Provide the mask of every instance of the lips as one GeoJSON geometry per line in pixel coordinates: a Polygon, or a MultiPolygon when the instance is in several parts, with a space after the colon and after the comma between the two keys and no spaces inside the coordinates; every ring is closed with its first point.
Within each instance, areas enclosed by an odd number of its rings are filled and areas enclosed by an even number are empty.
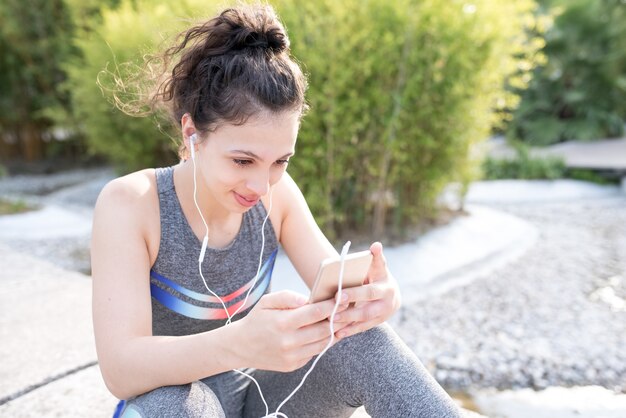
{"type": "Polygon", "coordinates": [[[260,197],[256,196],[250,197],[245,197],[235,192],[233,192],[236,200],[239,204],[245,207],[250,207],[255,206],[258,202],[260,197]]]}

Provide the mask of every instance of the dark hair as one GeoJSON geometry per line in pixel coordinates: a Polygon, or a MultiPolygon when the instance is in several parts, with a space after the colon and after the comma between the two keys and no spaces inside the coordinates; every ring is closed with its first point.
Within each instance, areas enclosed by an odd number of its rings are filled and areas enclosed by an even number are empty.
{"type": "Polygon", "coordinates": [[[153,108],[163,103],[176,123],[180,124],[183,115],[189,112],[197,129],[202,132],[211,132],[222,122],[242,124],[250,117],[264,111],[277,112],[292,110],[304,113],[307,107],[305,101],[306,79],[299,67],[289,55],[289,38],[270,5],[248,5],[224,10],[220,15],[179,35],[180,42],[165,51],[161,57],[165,70],[165,78],[161,77],[151,98],[153,108]],[[178,61],[172,68],[168,63],[178,61]]]}

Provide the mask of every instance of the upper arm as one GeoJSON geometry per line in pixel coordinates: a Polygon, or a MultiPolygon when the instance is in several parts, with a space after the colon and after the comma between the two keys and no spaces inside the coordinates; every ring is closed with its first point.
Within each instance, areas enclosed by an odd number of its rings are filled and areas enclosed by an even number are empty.
{"type": "Polygon", "coordinates": [[[281,215],[280,242],[290,260],[309,288],[312,288],[319,265],[322,260],[329,257],[337,256],[337,252],[317,225],[303,196],[298,187],[286,172],[276,186],[282,208],[281,215]]]}
{"type": "Polygon", "coordinates": [[[150,189],[149,182],[144,175],[134,174],[113,181],[104,188],[99,197],[94,212],[91,249],[92,257],[92,273],[93,283],[92,304],[94,328],[98,356],[105,379],[109,368],[116,368],[116,360],[122,352],[123,341],[140,336],[148,336],[152,334],[151,305],[149,282],[150,256],[144,233],[145,219],[150,218],[150,189]]]}

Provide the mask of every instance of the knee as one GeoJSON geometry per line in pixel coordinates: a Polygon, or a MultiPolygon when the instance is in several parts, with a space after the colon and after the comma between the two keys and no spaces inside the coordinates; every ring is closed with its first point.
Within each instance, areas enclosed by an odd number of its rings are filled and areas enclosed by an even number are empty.
{"type": "Polygon", "coordinates": [[[132,418],[160,416],[165,417],[173,417],[196,418],[209,416],[214,417],[225,417],[222,407],[216,395],[208,386],[201,382],[195,382],[186,385],[168,386],[158,388],[132,399],[128,401],[126,406],[120,418],[132,418]]]}
{"type": "Polygon", "coordinates": [[[349,337],[337,343],[329,353],[335,357],[335,362],[349,366],[358,367],[364,364],[368,364],[368,367],[374,367],[378,364],[392,364],[398,361],[405,362],[407,361],[414,362],[418,361],[415,355],[406,345],[392,328],[388,324],[384,323],[380,325],[355,335],[349,337]]]}
{"type": "Polygon", "coordinates": [[[368,330],[349,337],[339,342],[337,346],[346,348],[347,349],[356,349],[359,347],[363,348],[367,347],[369,351],[375,350],[379,347],[387,347],[389,344],[396,345],[401,342],[394,330],[386,323],[384,323],[368,330]]]}

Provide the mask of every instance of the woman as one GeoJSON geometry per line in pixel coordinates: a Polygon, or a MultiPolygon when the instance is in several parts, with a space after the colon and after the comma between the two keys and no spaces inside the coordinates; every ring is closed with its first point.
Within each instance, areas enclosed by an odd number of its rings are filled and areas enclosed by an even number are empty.
{"type": "MultiPolygon", "coordinates": [[[[338,254],[316,225],[301,192],[285,170],[294,152],[300,120],[305,110],[305,77],[290,57],[286,33],[269,6],[252,6],[225,10],[219,16],[186,32],[179,44],[164,53],[165,60],[178,60],[168,76],[159,84],[155,100],[166,103],[181,129],[183,162],[173,167],[143,170],[112,181],[102,191],[95,208],[92,249],[94,327],[100,368],[107,386],[116,397],[126,400],[121,416],[199,416],[260,417],[272,412],[300,383],[313,357],[321,353],[330,339],[329,318],[336,302],[329,300],[307,305],[305,296],[288,291],[268,293],[273,264],[279,243],[310,289],[321,260],[338,254]],[[251,380],[237,369],[254,376],[265,399],[251,380]]],[[[380,242],[370,247],[373,257],[365,285],[346,290],[335,320],[335,345],[323,355],[301,389],[272,416],[307,417],[347,417],[362,404],[373,417],[459,416],[455,405],[385,322],[400,306],[397,284],[387,269],[380,242]]]]}

